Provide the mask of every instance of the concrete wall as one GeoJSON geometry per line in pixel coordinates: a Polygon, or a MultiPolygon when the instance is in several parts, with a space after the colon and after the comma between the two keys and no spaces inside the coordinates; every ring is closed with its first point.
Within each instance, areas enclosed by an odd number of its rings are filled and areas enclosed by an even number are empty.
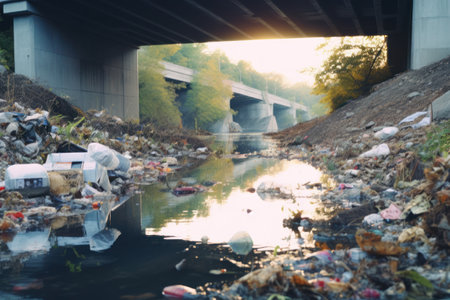
{"type": "Polygon", "coordinates": [[[438,61],[446,57],[450,56],[450,0],[413,0],[412,32],[411,51],[411,69],[418,69],[422,67],[438,61]]]}
{"type": "Polygon", "coordinates": [[[293,108],[276,106],[275,108],[274,106],[274,115],[276,119],[278,130],[282,130],[292,126],[295,125],[296,121],[296,110],[293,108]]]}
{"type": "Polygon", "coordinates": [[[116,42],[108,41],[86,33],[68,31],[37,15],[18,15],[14,17],[15,65],[16,73],[25,75],[48,87],[57,94],[65,98],[83,110],[94,109],[100,110],[105,109],[111,114],[128,120],[139,118],[139,104],[137,58],[137,49],[121,45],[116,42]]]}
{"type": "Polygon", "coordinates": [[[233,121],[238,123],[242,128],[244,132],[273,132],[278,130],[277,122],[273,113],[273,105],[263,102],[257,102],[249,103],[240,103],[237,109],[237,114],[233,117],[233,121]]]}

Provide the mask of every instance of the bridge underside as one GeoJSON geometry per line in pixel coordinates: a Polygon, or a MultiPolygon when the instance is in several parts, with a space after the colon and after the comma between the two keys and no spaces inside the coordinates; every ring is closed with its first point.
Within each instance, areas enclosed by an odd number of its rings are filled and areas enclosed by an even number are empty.
{"type": "Polygon", "coordinates": [[[282,0],[234,0],[212,1],[188,0],[135,0],[131,1],[113,0],[0,0],[4,14],[14,17],[16,71],[47,85],[82,108],[107,109],[112,113],[128,119],[138,118],[138,89],[136,48],[143,45],[280,38],[318,37],[368,35],[388,35],[388,55],[389,63],[395,73],[405,70],[409,65],[417,68],[450,54],[450,39],[447,32],[450,20],[449,0],[300,0],[296,1],[282,0]],[[411,18],[417,25],[413,30],[411,38],[411,18]],[[411,39],[414,49],[410,50],[411,39]],[[415,9],[412,15],[413,2],[415,9]]]}

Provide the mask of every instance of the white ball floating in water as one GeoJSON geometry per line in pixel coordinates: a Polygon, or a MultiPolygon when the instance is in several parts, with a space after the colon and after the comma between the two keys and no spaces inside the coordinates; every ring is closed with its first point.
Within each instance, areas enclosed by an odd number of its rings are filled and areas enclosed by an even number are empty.
{"type": "Polygon", "coordinates": [[[239,255],[246,255],[252,250],[253,244],[252,238],[250,236],[247,232],[243,231],[239,231],[232,236],[228,243],[234,252],[239,255]]]}

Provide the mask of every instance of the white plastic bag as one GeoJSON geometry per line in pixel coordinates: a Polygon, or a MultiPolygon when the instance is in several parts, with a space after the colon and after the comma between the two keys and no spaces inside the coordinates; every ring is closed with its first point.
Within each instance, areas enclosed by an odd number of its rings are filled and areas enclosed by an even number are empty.
{"type": "Polygon", "coordinates": [[[386,156],[390,154],[390,152],[389,148],[387,144],[384,143],[377,146],[375,146],[370,150],[359,155],[359,157],[363,158],[366,157],[379,157],[386,156]]]}
{"type": "Polygon", "coordinates": [[[417,129],[425,126],[430,125],[431,121],[431,118],[429,117],[424,117],[421,121],[411,126],[413,129],[417,129]]]}
{"type": "Polygon", "coordinates": [[[376,132],[374,135],[376,138],[385,140],[395,135],[399,130],[397,127],[386,127],[381,130],[376,132]]]}
{"type": "Polygon", "coordinates": [[[113,150],[112,150],[108,147],[98,143],[91,143],[88,147],[88,152],[89,154],[95,161],[109,170],[113,170],[117,168],[119,165],[119,160],[113,150]]]}
{"type": "Polygon", "coordinates": [[[92,251],[101,251],[109,249],[114,243],[121,234],[119,230],[112,228],[108,229],[105,229],[97,233],[91,237],[89,241],[90,249],[92,251]]]}
{"type": "Polygon", "coordinates": [[[398,123],[400,124],[410,122],[414,121],[414,120],[420,116],[427,114],[426,110],[425,112],[417,112],[405,118],[398,123]]]}

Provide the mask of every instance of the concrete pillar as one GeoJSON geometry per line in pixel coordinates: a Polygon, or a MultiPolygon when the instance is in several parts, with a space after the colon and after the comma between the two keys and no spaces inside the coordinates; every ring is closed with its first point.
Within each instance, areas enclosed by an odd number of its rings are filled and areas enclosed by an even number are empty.
{"type": "Polygon", "coordinates": [[[418,69],[424,66],[431,64],[449,56],[450,54],[450,36],[449,32],[450,26],[450,1],[446,0],[413,0],[412,32],[411,59],[411,69],[418,69]]]}
{"type": "Polygon", "coordinates": [[[409,34],[390,34],[387,38],[387,48],[388,52],[387,54],[388,64],[393,75],[407,70],[410,63],[410,57],[409,53],[410,45],[410,41],[409,34]]]}
{"type": "Polygon", "coordinates": [[[14,41],[15,69],[16,73],[24,75],[50,89],[57,94],[83,110],[94,109],[100,110],[104,109],[109,113],[128,120],[139,118],[139,105],[137,55],[137,49],[110,41],[92,35],[87,32],[76,32],[63,28],[40,16],[34,14],[27,1],[16,2],[4,4],[4,13],[14,14],[14,41]]]}
{"type": "Polygon", "coordinates": [[[239,106],[237,115],[234,116],[234,121],[240,124],[244,132],[273,132],[278,130],[278,126],[275,118],[273,114],[273,105],[268,103],[263,102],[259,102],[247,103],[239,106]]]}
{"type": "Polygon", "coordinates": [[[294,108],[290,107],[282,107],[284,108],[279,108],[274,110],[274,115],[276,119],[278,128],[278,130],[282,130],[292,126],[296,124],[296,111],[294,108]]]}

